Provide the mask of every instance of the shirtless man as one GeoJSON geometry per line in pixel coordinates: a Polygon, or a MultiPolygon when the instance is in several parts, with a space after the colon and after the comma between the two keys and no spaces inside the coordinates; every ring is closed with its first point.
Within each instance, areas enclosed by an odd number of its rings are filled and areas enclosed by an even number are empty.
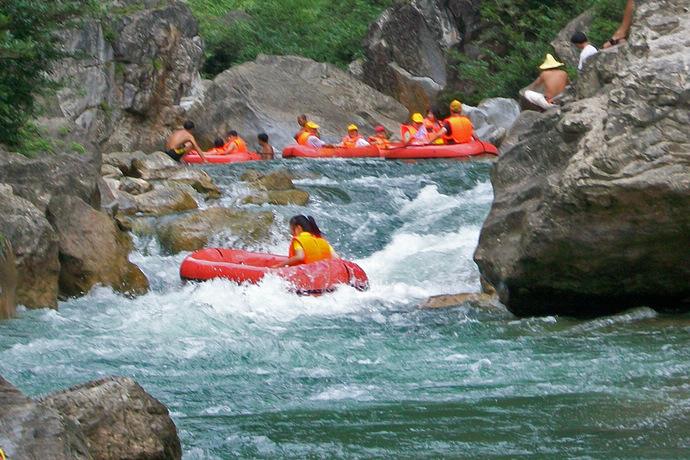
{"type": "Polygon", "coordinates": [[[541,71],[540,75],[532,84],[527,87],[524,96],[529,102],[545,110],[556,107],[553,103],[553,99],[562,93],[569,82],[567,71],[563,70],[564,64],[556,60],[551,54],[547,54],[546,59],[540,67],[541,71]],[[543,86],[544,94],[533,90],[543,86]]]}
{"type": "Polygon", "coordinates": [[[167,140],[165,153],[174,160],[179,162],[184,154],[188,153],[192,150],[196,150],[204,162],[207,162],[203,151],[199,146],[195,138],[191,132],[195,127],[194,123],[190,121],[186,121],[183,126],[184,129],[178,130],[172,133],[167,140]]]}

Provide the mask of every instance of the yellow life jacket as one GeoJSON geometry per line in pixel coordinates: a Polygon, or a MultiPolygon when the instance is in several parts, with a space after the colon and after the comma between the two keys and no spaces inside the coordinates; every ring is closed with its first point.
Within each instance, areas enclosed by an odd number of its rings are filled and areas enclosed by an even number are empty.
{"type": "Polygon", "coordinates": [[[305,257],[304,262],[306,264],[328,259],[332,259],[332,251],[328,242],[323,238],[315,236],[308,232],[302,232],[292,239],[289,250],[289,257],[293,257],[296,253],[295,248],[295,243],[299,244],[304,252],[305,257]]]}
{"type": "Polygon", "coordinates": [[[297,143],[300,145],[304,145],[304,146],[308,145],[308,140],[311,135],[311,133],[307,131],[304,131],[298,135],[297,139],[297,143]]]}

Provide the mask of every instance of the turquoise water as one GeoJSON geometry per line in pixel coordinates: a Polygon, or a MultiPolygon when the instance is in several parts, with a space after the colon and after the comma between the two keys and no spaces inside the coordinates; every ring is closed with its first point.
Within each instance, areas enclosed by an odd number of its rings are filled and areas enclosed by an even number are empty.
{"type": "MultiPolygon", "coordinates": [[[[287,162],[299,179],[297,183],[313,195],[309,208],[271,208],[277,217],[272,240],[251,249],[286,252],[288,238],[285,222],[291,214],[307,211],[315,216],[338,253],[361,264],[369,274],[373,288],[364,294],[348,288],[318,298],[293,296],[278,279],[268,279],[260,286],[239,287],[223,281],[183,286],[176,273],[183,256],[162,255],[155,239],[139,239],[133,258],[152,280],[153,292],[132,301],[100,287],[84,298],[62,302],[59,311],[23,311],[18,319],[0,324],[0,373],[29,394],[38,395],[109,374],[132,376],[169,407],[181,435],[185,459],[220,459],[240,457],[322,458],[553,457],[671,458],[690,457],[690,316],[665,317],[645,308],[585,322],[563,318],[517,319],[506,311],[463,308],[441,311],[421,311],[416,306],[429,295],[479,290],[478,273],[471,257],[492,198],[488,164],[445,162],[411,164],[373,161],[287,162]]],[[[224,205],[233,204],[241,194],[241,166],[208,169],[225,190],[224,205]]],[[[235,236],[224,235],[217,244],[233,245],[235,236]]],[[[263,169],[277,168],[278,162],[261,165],[263,169]]]]}

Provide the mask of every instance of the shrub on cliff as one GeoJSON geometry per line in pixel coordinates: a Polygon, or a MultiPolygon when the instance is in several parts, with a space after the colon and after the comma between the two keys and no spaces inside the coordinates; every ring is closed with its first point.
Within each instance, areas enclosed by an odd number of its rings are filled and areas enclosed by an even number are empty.
{"type": "Polygon", "coordinates": [[[91,10],[94,0],[1,0],[0,5],[0,65],[2,69],[0,73],[0,142],[14,148],[19,148],[27,136],[29,120],[37,113],[36,98],[54,85],[47,72],[53,61],[64,56],[55,35],[58,28],[63,28],[84,13],[91,10]]]}
{"type": "Polygon", "coordinates": [[[370,25],[384,9],[392,4],[394,0],[345,0],[334,2],[330,0],[266,0],[262,1],[242,0],[188,0],[189,4],[200,23],[202,35],[207,45],[207,59],[204,71],[210,75],[215,75],[235,64],[253,60],[258,54],[299,55],[323,62],[328,62],[344,67],[363,53],[361,45],[370,25]]]}

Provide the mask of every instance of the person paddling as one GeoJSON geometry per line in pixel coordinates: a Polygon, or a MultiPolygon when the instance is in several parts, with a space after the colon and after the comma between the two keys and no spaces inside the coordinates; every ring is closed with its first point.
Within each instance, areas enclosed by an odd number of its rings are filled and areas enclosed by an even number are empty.
{"type": "Polygon", "coordinates": [[[357,148],[366,147],[370,145],[359,133],[358,127],[354,124],[348,125],[348,135],[344,137],[340,145],[345,148],[357,148]]]}
{"type": "Polygon", "coordinates": [[[444,120],[442,129],[431,137],[432,140],[436,138],[442,138],[445,144],[451,145],[468,143],[472,141],[474,136],[473,131],[473,126],[471,120],[463,114],[461,101],[453,100],[450,104],[450,117],[444,120]]]}
{"type": "Polygon", "coordinates": [[[323,236],[317,224],[312,216],[296,215],[291,218],[289,222],[289,226],[292,237],[289,249],[289,258],[284,262],[274,265],[273,268],[306,264],[339,257],[328,242],[323,236]]]}
{"type": "Polygon", "coordinates": [[[225,154],[240,153],[244,153],[248,152],[248,149],[246,143],[239,135],[236,130],[232,130],[228,132],[225,147],[225,154]]]}
{"type": "Polygon", "coordinates": [[[199,146],[192,132],[195,128],[194,122],[189,121],[185,121],[182,129],[173,132],[167,139],[165,152],[169,157],[178,162],[180,162],[183,155],[195,149],[196,151],[204,162],[207,161],[202,150],[199,146]]]}

